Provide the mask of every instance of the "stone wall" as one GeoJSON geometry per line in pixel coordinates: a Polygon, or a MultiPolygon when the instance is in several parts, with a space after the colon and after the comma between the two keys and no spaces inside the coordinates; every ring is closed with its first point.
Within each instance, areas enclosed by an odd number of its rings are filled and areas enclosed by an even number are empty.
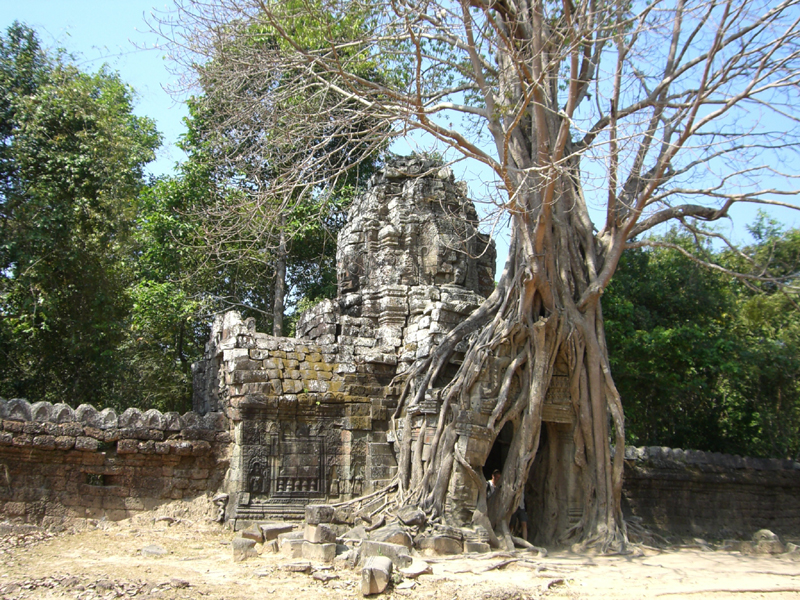
{"type": "Polygon", "coordinates": [[[800,463],[788,460],[747,458],[716,453],[655,447],[647,448],[628,447],[626,453],[623,493],[625,514],[640,517],[645,524],[673,534],[748,539],[757,530],[765,528],[784,536],[800,536],[800,463]]]}
{"type": "Polygon", "coordinates": [[[100,411],[89,405],[82,405],[74,410],[65,404],[35,403],[17,399],[8,401],[0,399],[0,513],[7,517],[47,525],[61,522],[65,518],[104,518],[118,520],[152,508],[166,501],[192,498],[221,488],[228,464],[229,435],[226,422],[220,413],[210,413],[205,416],[129,409],[118,416],[111,408],[100,411]]]}

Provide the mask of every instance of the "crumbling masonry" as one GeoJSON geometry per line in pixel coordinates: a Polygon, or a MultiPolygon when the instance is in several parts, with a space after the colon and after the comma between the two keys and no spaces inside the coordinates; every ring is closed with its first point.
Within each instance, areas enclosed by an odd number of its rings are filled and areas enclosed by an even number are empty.
{"type": "MultiPolygon", "coordinates": [[[[243,322],[235,312],[216,320],[205,357],[196,367],[195,411],[223,411],[232,422],[234,444],[226,486],[230,497],[228,518],[246,520],[303,514],[304,504],[352,498],[387,485],[397,471],[389,424],[400,391],[391,381],[440,342],[448,331],[468,316],[494,288],[495,245],[477,230],[477,215],[463,185],[454,181],[451,170],[427,159],[398,159],[373,179],[368,190],[354,203],[338,242],[338,298],[317,305],[299,318],[296,339],[278,338],[255,332],[252,321],[243,322]]],[[[434,418],[439,406],[434,397],[421,412],[434,418]]]]}

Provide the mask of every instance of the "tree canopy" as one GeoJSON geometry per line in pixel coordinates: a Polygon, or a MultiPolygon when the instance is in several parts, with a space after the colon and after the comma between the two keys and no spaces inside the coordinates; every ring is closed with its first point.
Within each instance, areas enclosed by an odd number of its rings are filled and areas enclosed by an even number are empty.
{"type": "MultiPolygon", "coordinates": [[[[672,250],[660,247],[627,251],[604,298],[610,362],[625,407],[627,443],[638,445],[690,448],[752,456],[796,458],[800,449],[798,430],[800,411],[800,389],[797,384],[800,367],[797,290],[766,284],[756,286],[709,269],[672,250]]],[[[775,276],[791,275],[796,280],[798,231],[771,226],[763,217],[751,228],[756,234],[753,245],[746,249],[751,256],[769,254],[786,257],[777,264],[772,261],[775,276]]],[[[725,249],[706,248],[708,258],[727,268],[744,270],[740,257],[725,249]]],[[[652,241],[691,247],[692,240],[675,233],[652,241]]]]}
{"type": "Polygon", "coordinates": [[[136,213],[135,200],[143,186],[143,166],[152,159],[160,139],[151,120],[132,115],[133,93],[115,73],[103,69],[94,74],[81,73],[64,54],[44,52],[32,30],[15,23],[0,40],[0,255],[0,393],[7,396],[23,395],[45,401],[106,400],[116,384],[114,350],[124,337],[127,242],[136,213]]]}

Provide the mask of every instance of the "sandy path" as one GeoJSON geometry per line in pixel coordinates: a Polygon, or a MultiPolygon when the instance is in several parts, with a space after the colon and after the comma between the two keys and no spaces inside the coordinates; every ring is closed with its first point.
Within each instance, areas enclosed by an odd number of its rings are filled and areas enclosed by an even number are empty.
{"type": "MultiPolygon", "coordinates": [[[[85,600],[121,598],[158,599],[208,598],[215,600],[334,598],[360,598],[359,572],[339,567],[317,570],[311,575],[286,571],[284,566],[292,561],[282,555],[267,554],[234,564],[230,547],[231,532],[205,521],[153,522],[152,518],[118,523],[101,523],[82,531],[49,537],[40,532],[0,536],[0,599],[71,598],[85,600]],[[142,549],[156,544],[169,552],[162,556],[143,556],[142,549]]],[[[767,598],[771,599],[800,598],[800,564],[793,555],[769,556],[746,556],[736,552],[682,548],[666,551],[646,550],[642,556],[587,556],[553,552],[544,560],[526,553],[442,560],[433,564],[434,573],[415,580],[398,581],[385,598],[406,598],[511,600],[519,598],[622,599],[655,598],[767,598]]]]}

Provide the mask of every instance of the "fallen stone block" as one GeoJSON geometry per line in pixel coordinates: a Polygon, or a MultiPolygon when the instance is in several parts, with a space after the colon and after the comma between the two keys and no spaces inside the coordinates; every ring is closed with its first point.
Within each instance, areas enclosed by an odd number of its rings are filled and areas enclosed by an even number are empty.
{"type": "Polygon", "coordinates": [[[433,572],[431,565],[423,560],[417,558],[413,558],[412,563],[408,566],[400,569],[400,571],[405,577],[412,578],[416,578],[423,574],[429,574],[433,572]]]}
{"type": "Polygon", "coordinates": [[[317,571],[313,573],[312,578],[319,581],[323,583],[327,583],[329,581],[339,579],[339,576],[335,574],[322,571],[317,571]]]}
{"type": "Polygon", "coordinates": [[[369,535],[364,526],[358,526],[349,530],[342,535],[342,539],[347,540],[359,540],[369,539],[369,535]]]}
{"type": "Polygon", "coordinates": [[[408,548],[402,545],[380,542],[369,540],[363,540],[361,547],[361,562],[363,566],[370,557],[386,557],[399,568],[405,567],[413,563],[408,548]]]}
{"type": "Polygon", "coordinates": [[[450,537],[442,536],[427,536],[418,541],[418,547],[422,554],[426,556],[445,555],[460,554],[463,550],[463,546],[460,541],[450,537]]]}
{"type": "Polygon", "coordinates": [[[336,555],[336,543],[324,543],[318,544],[304,541],[302,547],[302,555],[304,559],[320,562],[328,563],[332,563],[336,555]]]}
{"type": "Polygon", "coordinates": [[[410,535],[400,527],[386,526],[371,532],[369,535],[370,540],[395,544],[402,545],[409,549],[412,548],[413,543],[410,535]]]}
{"type": "Polygon", "coordinates": [[[237,562],[243,561],[249,558],[257,557],[258,554],[255,548],[256,542],[252,539],[236,536],[232,542],[233,560],[237,562]]]}
{"type": "Polygon", "coordinates": [[[335,543],[337,537],[335,532],[326,524],[312,525],[306,524],[304,531],[304,540],[312,543],[319,544],[335,543]]]}
{"type": "Polygon", "coordinates": [[[277,541],[281,547],[285,541],[290,540],[303,540],[303,531],[293,531],[292,532],[282,533],[277,536],[277,541]]]}
{"type": "Polygon", "coordinates": [[[305,510],[305,520],[307,524],[316,525],[323,523],[332,523],[335,511],[333,507],[329,505],[306,505],[305,510]]]}
{"type": "Polygon", "coordinates": [[[262,543],[264,539],[263,535],[259,527],[255,525],[251,525],[251,526],[239,532],[239,536],[244,538],[253,540],[257,543],[262,543]]]}
{"type": "Polygon", "coordinates": [[[334,560],[334,565],[340,568],[347,568],[352,569],[356,567],[359,561],[359,553],[357,549],[349,547],[347,551],[339,553],[339,548],[337,545],[337,554],[334,560]]]}
{"type": "Polygon", "coordinates": [[[310,562],[306,561],[296,561],[298,562],[289,563],[283,566],[283,569],[290,572],[309,573],[312,571],[312,566],[310,562]]]}
{"type": "Polygon", "coordinates": [[[413,506],[407,506],[400,509],[396,514],[398,518],[404,525],[411,526],[424,526],[427,521],[427,517],[423,511],[417,507],[413,506]]]}
{"type": "Polygon", "coordinates": [[[371,556],[367,560],[362,568],[362,580],[361,587],[362,595],[365,596],[382,593],[386,588],[391,579],[393,567],[393,563],[388,557],[382,556],[371,556]]]}
{"type": "Polygon", "coordinates": [[[279,548],[277,538],[272,540],[264,543],[262,553],[279,553],[279,548]]]}
{"type": "Polygon", "coordinates": [[[303,558],[303,552],[302,548],[305,541],[302,539],[287,539],[279,546],[282,553],[287,555],[292,558],[303,558]]]}
{"type": "Polygon", "coordinates": [[[293,532],[294,527],[292,524],[276,523],[263,523],[259,525],[265,542],[277,539],[280,535],[293,532]]]}
{"type": "Polygon", "coordinates": [[[464,552],[471,553],[484,553],[488,552],[492,549],[489,544],[485,542],[469,541],[464,541],[464,552]]]}

